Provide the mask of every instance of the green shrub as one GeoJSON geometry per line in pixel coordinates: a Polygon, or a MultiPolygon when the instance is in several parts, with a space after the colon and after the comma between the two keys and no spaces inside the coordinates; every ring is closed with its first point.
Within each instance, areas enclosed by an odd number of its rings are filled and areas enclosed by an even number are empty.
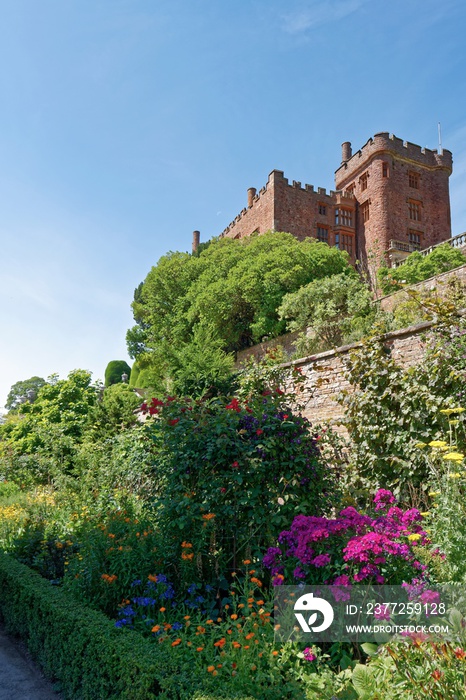
{"type": "Polygon", "coordinates": [[[105,386],[108,387],[114,384],[122,382],[122,374],[127,374],[129,380],[131,373],[131,369],[126,361],[120,360],[115,360],[109,362],[106,368],[105,373],[105,386]]]}
{"type": "Polygon", "coordinates": [[[389,268],[384,266],[379,269],[377,275],[380,285],[384,294],[389,294],[400,289],[406,284],[414,284],[434,276],[465,264],[466,258],[460,250],[452,247],[447,243],[435,247],[428,255],[423,255],[416,251],[410,254],[404,263],[396,268],[389,268]]]}
{"type": "Polygon", "coordinates": [[[87,608],[44,580],[38,574],[0,552],[0,614],[8,633],[18,635],[25,641],[31,654],[47,676],[57,682],[65,700],[149,700],[157,698],[161,700],[212,700],[217,698],[249,700],[240,694],[229,695],[227,688],[212,695],[202,695],[202,677],[195,673],[191,662],[187,662],[180,653],[174,654],[172,649],[152,644],[137,633],[119,629],[101,613],[87,608]]]}

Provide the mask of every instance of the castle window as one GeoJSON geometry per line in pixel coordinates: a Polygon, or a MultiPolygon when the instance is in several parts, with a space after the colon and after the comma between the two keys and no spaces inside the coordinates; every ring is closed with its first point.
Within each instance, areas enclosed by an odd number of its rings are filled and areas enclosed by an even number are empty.
{"type": "Polygon", "coordinates": [[[328,244],[328,228],[320,226],[317,226],[317,239],[322,242],[324,242],[328,244]]]}
{"type": "Polygon", "coordinates": [[[361,204],[360,208],[361,218],[364,223],[368,221],[369,220],[370,212],[370,204],[369,200],[366,200],[365,202],[361,204]]]}
{"type": "Polygon", "coordinates": [[[368,173],[366,172],[359,178],[360,188],[361,186],[361,191],[363,191],[367,189],[368,177],[368,173]]]}
{"type": "Polygon", "coordinates": [[[345,250],[349,253],[350,256],[354,255],[353,254],[353,237],[352,235],[342,234],[341,236],[341,240],[340,249],[345,250]]]}
{"type": "Polygon", "coordinates": [[[410,170],[408,174],[409,182],[409,186],[416,189],[419,189],[419,185],[420,177],[418,173],[411,171],[410,170]]]}
{"type": "Polygon", "coordinates": [[[382,177],[388,177],[389,170],[388,169],[388,163],[384,162],[382,162],[382,177]]]}
{"type": "Polygon", "coordinates": [[[346,192],[351,193],[349,194],[354,194],[355,186],[355,184],[353,183],[346,188],[346,192]]]}
{"type": "Polygon", "coordinates": [[[319,215],[327,216],[327,208],[325,204],[319,203],[318,208],[319,215]]]}
{"type": "Polygon", "coordinates": [[[421,202],[416,201],[412,200],[408,200],[408,208],[409,218],[414,221],[421,221],[421,210],[422,206],[421,202]]]}
{"type": "Polygon", "coordinates": [[[420,250],[421,248],[421,244],[422,232],[411,229],[409,231],[409,241],[410,245],[413,250],[420,250]]]}
{"type": "Polygon", "coordinates": [[[340,225],[349,227],[353,227],[353,214],[352,210],[341,208],[335,210],[335,225],[340,225]]]}

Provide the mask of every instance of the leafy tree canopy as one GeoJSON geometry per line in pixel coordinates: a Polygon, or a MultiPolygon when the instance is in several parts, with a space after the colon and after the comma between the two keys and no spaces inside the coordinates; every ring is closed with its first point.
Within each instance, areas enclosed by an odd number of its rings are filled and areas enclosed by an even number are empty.
{"type": "Polygon", "coordinates": [[[332,348],[346,342],[350,342],[358,336],[367,332],[368,326],[372,323],[375,313],[370,289],[355,273],[334,275],[322,280],[316,280],[285,296],[279,309],[280,317],[288,320],[288,329],[292,331],[308,329],[307,334],[316,342],[332,348]]]}
{"type": "Polygon", "coordinates": [[[315,280],[336,274],[353,275],[347,253],[312,239],[301,241],[286,233],[270,233],[236,240],[226,238],[213,241],[196,256],[185,253],[171,252],[161,258],[149,273],[133,302],[134,317],[138,325],[129,331],[127,336],[129,353],[137,358],[141,371],[139,381],[151,375],[153,387],[165,380],[164,389],[169,389],[165,381],[186,376],[188,357],[192,360],[193,344],[198,344],[200,354],[199,361],[204,367],[204,380],[208,383],[208,367],[212,364],[217,374],[219,369],[219,353],[232,353],[260,341],[265,337],[276,337],[286,330],[286,321],[278,316],[278,309],[284,296],[315,280]],[[199,345],[201,334],[205,345],[199,345]]]}
{"type": "Polygon", "coordinates": [[[47,383],[42,377],[34,376],[26,380],[16,382],[11,388],[4,406],[9,410],[13,411],[17,410],[21,404],[27,402],[25,401],[33,402],[37,395],[39,389],[47,383]]]}
{"type": "Polygon", "coordinates": [[[466,257],[459,249],[451,247],[447,242],[434,248],[431,253],[423,256],[420,252],[415,251],[409,255],[404,263],[396,268],[381,267],[378,272],[378,279],[381,287],[384,294],[389,294],[401,288],[406,284],[413,284],[460,266],[466,264],[466,257]]]}

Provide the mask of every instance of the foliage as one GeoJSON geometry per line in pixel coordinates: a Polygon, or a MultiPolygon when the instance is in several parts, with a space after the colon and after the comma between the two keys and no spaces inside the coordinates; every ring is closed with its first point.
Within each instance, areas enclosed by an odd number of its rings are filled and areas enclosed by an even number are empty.
{"type": "MultiPolygon", "coordinates": [[[[193,371],[189,364],[195,356],[195,364],[204,378],[202,384],[207,385],[218,373],[221,352],[235,352],[267,337],[277,336],[285,330],[285,321],[280,319],[277,312],[284,295],[312,281],[332,274],[351,273],[347,254],[310,238],[301,243],[287,233],[270,233],[236,240],[226,238],[214,241],[197,256],[180,253],[170,253],[162,257],[149,273],[133,303],[133,312],[138,325],[129,331],[127,337],[130,356],[137,358],[141,371],[139,386],[151,386],[161,391],[174,392],[173,382],[192,384],[193,371]]],[[[229,364],[225,360],[220,372],[224,373],[229,364]]]]}
{"type": "Polygon", "coordinates": [[[77,445],[82,439],[88,424],[89,415],[97,403],[99,388],[91,383],[91,374],[84,370],[73,370],[65,380],[54,379],[40,388],[33,404],[22,404],[18,410],[18,420],[0,425],[0,468],[6,478],[26,483],[31,481],[42,482],[50,481],[56,472],[69,472],[72,468],[77,445]]]}
{"type": "Polygon", "coordinates": [[[379,283],[384,294],[390,294],[395,291],[402,288],[404,284],[413,284],[460,266],[466,264],[466,258],[460,250],[451,246],[447,242],[436,247],[428,254],[423,256],[420,252],[416,251],[410,254],[402,265],[396,268],[381,267],[377,274],[379,283]]]}
{"type": "Polygon", "coordinates": [[[112,385],[122,382],[122,375],[126,374],[129,380],[131,373],[131,369],[126,361],[122,360],[114,360],[109,362],[106,368],[105,373],[105,387],[109,387],[112,385]]]}
{"type": "Polygon", "coordinates": [[[444,580],[462,582],[466,581],[466,564],[464,556],[466,544],[466,510],[465,506],[466,484],[466,475],[464,469],[464,453],[459,451],[458,445],[465,446],[465,424],[462,418],[465,409],[458,407],[443,410],[449,425],[449,440],[434,440],[429,443],[418,443],[418,448],[425,452],[431,469],[429,484],[430,490],[428,495],[431,500],[430,512],[426,513],[426,521],[434,549],[440,549],[443,554],[443,564],[438,573],[444,580]]]}
{"type": "Polygon", "coordinates": [[[301,337],[298,350],[301,354],[339,346],[346,342],[353,342],[367,333],[373,324],[376,314],[376,309],[372,303],[372,295],[368,286],[355,274],[340,274],[313,281],[294,292],[286,294],[278,311],[279,317],[288,321],[286,330],[293,331],[306,329],[306,333],[301,337]]]}
{"type": "Polygon", "coordinates": [[[187,561],[206,580],[217,570],[234,570],[239,560],[256,554],[266,545],[274,541],[282,527],[295,514],[308,511],[319,513],[329,506],[332,481],[321,460],[316,442],[310,431],[308,421],[294,414],[283,402],[282,392],[279,388],[275,393],[266,390],[256,402],[241,402],[237,399],[216,398],[199,401],[169,397],[164,401],[154,399],[145,409],[155,416],[147,425],[157,450],[157,479],[161,486],[161,494],[155,505],[160,528],[164,533],[165,548],[178,572],[187,561]],[[194,549],[187,560],[180,548],[181,540],[193,543],[194,549]]]}
{"type": "Polygon", "coordinates": [[[341,392],[338,400],[344,405],[346,414],[344,420],[353,444],[353,457],[362,476],[371,479],[375,485],[383,485],[406,493],[412,485],[426,489],[430,466],[424,453],[415,447],[416,442],[438,439],[447,427],[445,417],[440,411],[455,402],[461,404],[465,397],[466,361],[466,324],[464,319],[452,316],[438,322],[426,342],[426,352],[423,361],[404,370],[394,361],[380,333],[381,328],[350,354],[347,364],[347,376],[354,389],[341,392]]]}
{"type": "Polygon", "coordinates": [[[113,436],[122,430],[136,425],[138,421],[137,410],[141,404],[141,399],[128,384],[122,383],[111,385],[104,390],[101,398],[89,413],[87,431],[93,439],[113,436]]]}
{"type": "Polygon", "coordinates": [[[403,510],[395,505],[395,498],[390,491],[379,489],[374,498],[375,508],[371,514],[363,515],[352,507],[344,508],[336,519],[300,515],[294,518],[290,529],[280,533],[278,540],[280,546],[270,548],[264,558],[264,565],[271,570],[274,585],[304,583],[311,586],[329,582],[335,585],[346,586],[363,581],[365,585],[378,584],[398,585],[424,576],[426,568],[418,559],[419,547],[427,542],[427,535],[420,524],[422,517],[417,509],[403,510]]]}
{"type": "Polygon", "coordinates": [[[39,389],[47,383],[42,377],[35,376],[25,380],[16,382],[10,389],[5,405],[8,410],[13,411],[17,410],[20,406],[22,404],[28,401],[32,403],[36,397],[39,389]]]}

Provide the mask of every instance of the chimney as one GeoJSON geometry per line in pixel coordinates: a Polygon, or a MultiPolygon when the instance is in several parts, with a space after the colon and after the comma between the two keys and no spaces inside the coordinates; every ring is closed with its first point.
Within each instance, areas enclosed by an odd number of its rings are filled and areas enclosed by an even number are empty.
{"type": "Polygon", "coordinates": [[[195,253],[197,252],[200,242],[200,233],[198,230],[194,230],[196,231],[193,231],[192,246],[192,252],[195,253]]]}
{"type": "Polygon", "coordinates": [[[248,205],[248,209],[249,208],[253,206],[253,200],[256,194],[256,188],[252,187],[247,190],[248,205]]]}
{"type": "Polygon", "coordinates": [[[351,142],[344,142],[342,145],[342,164],[346,163],[352,156],[352,153],[351,142]]]}

